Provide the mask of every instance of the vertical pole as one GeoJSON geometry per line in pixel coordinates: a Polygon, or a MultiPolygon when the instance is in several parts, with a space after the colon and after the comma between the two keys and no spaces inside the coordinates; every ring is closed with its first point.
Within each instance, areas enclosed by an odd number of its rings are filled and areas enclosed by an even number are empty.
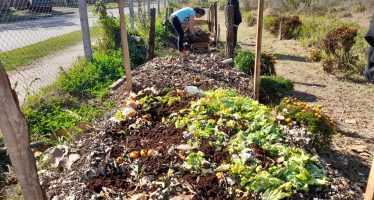
{"type": "Polygon", "coordinates": [[[260,82],[260,69],[261,56],[262,36],[263,16],[264,0],[258,0],[258,8],[257,23],[257,27],[256,46],[255,64],[254,75],[254,99],[258,101],[259,100],[260,82]]]}
{"type": "Polygon", "coordinates": [[[134,0],[128,0],[129,12],[130,16],[130,20],[131,28],[134,28],[135,20],[134,4],[134,0]]]}
{"type": "Polygon", "coordinates": [[[233,46],[234,40],[233,42],[234,36],[233,30],[234,26],[234,7],[230,5],[231,6],[226,6],[226,26],[227,30],[226,39],[226,58],[233,58],[234,56],[234,44],[233,46]]]}
{"type": "Polygon", "coordinates": [[[127,89],[130,93],[132,90],[132,78],[130,64],[129,52],[127,35],[126,24],[124,12],[124,4],[123,0],[118,0],[119,9],[120,21],[121,36],[123,55],[123,61],[125,69],[126,75],[127,87],[127,89]]]}
{"type": "Polygon", "coordinates": [[[369,176],[366,190],[364,198],[364,200],[373,200],[374,198],[374,158],[373,160],[369,176]]]}
{"type": "Polygon", "coordinates": [[[47,199],[44,191],[40,185],[34,157],[29,144],[30,142],[26,120],[19,107],[18,99],[15,91],[11,89],[11,84],[3,66],[0,63],[0,131],[3,135],[12,164],[16,172],[17,178],[20,185],[25,200],[43,200],[47,199]]]}
{"type": "MultiPolygon", "coordinates": [[[[217,2],[215,2],[214,5],[214,19],[215,29],[214,27],[215,31],[214,29],[215,33],[215,38],[217,38],[218,32],[218,22],[217,15],[218,11],[217,6],[217,2]]],[[[216,42],[216,46],[218,41],[218,39],[216,42]]]]}
{"type": "Polygon", "coordinates": [[[149,38],[147,58],[148,61],[152,60],[155,56],[154,54],[155,46],[155,25],[156,13],[156,9],[154,8],[152,8],[150,14],[150,27],[149,38]]]}
{"type": "Polygon", "coordinates": [[[78,0],[79,11],[80,15],[80,19],[82,34],[83,43],[84,47],[85,56],[87,60],[92,60],[93,56],[92,55],[91,42],[89,30],[88,16],[87,11],[86,1],[84,0],[78,0]]]}
{"type": "Polygon", "coordinates": [[[151,17],[150,16],[150,0],[147,0],[147,18],[151,17]]]}
{"type": "Polygon", "coordinates": [[[168,7],[167,6],[167,0],[164,0],[164,8],[168,7]]]}
{"type": "Polygon", "coordinates": [[[158,14],[159,16],[161,12],[161,8],[159,7],[161,7],[160,4],[160,0],[157,0],[157,8],[158,14]]]}

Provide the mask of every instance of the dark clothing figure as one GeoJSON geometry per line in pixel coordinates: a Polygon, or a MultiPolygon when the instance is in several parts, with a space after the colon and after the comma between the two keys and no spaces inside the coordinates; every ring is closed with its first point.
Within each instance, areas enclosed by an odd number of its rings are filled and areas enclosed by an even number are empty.
{"type": "Polygon", "coordinates": [[[368,52],[368,63],[365,69],[364,74],[367,79],[371,82],[374,83],[374,15],[373,15],[369,29],[369,30],[365,37],[366,41],[368,42],[370,46],[368,52]]]}
{"type": "Polygon", "coordinates": [[[182,27],[181,22],[179,20],[177,16],[171,16],[170,20],[174,28],[178,35],[178,49],[180,52],[183,51],[184,47],[183,45],[184,41],[184,31],[182,27]]]}
{"type": "Polygon", "coordinates": [[[239,1],[240,0],[228,0],[227,5],[230,5],[234,7],[234,31],[233,29],[234,37],[234,47],[236,46],[237,40],[238,27],[241,22],[242,22],[242,18],[240,10],[239,1]]]}

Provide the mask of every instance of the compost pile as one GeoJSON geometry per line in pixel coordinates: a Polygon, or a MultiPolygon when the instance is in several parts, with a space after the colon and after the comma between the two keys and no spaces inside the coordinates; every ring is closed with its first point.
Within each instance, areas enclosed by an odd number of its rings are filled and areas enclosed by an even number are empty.
{"type": "Polygon", "coordinates": [[[292,199],[318,198],[343,199],[358,199],[347,180],[341,177],[316,155],[310,154],[296,142],[289,141],[288,130],[284,130],[268,108],[239,94],[248,94],[250,78],[237,70],[217,65],[218,57],[204,55],[185,58],[157,58],[136,70],[133,77],[136,84],[136,93],[120,98],[118,108],[88,133],[81,136],[66,146],[60,146],[48,151],[42,160],[56,167],[56,170],[40,171],[41,182],[47,192],[47,196],[52,199],[222,199],[280,199],[288,197],[292,199]]]}
{"type": "Polygon", "coordinates": [[[211,33],[198,29],[195,34],[196,35],[190,34],[188,31],[185,36],[185,37],[188,44],[199,43],[210,43],[211,39],[211,33]]]}
{"type": "Polygon", "coordinates": [[[195,86],[202,90],[211,89],[224,88],[231,89],[243,95],[248,96],[252,95],[253,92],[252,87],[252,80],[250,76],[227,65],[221,65],[220,62],[225,58],[211,54],[200,54],[196,55],[190,55],[187,57],[160,57],[156,58],[133,71],[133,75],[134,89],[136,92],[149,87],[162,88],[168,87],[178,89],[183,89],[187,86],[195,86]]]}

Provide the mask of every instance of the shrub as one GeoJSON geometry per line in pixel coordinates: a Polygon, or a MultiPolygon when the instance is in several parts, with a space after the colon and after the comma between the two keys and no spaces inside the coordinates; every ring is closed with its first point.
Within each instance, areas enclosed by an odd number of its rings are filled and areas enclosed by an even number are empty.
{"type": "Polygon", "coordinates": [[[309,60],[313,62],[320,62],[322,58],[321,50],[317,49],[312,49],[314,50],[310,51],[309,60]]]}
{"type": "Polygon", "coordinates": [[[281,0],[282,5],[286,8],[289,9],[295,9],[299,8],[300,5],[303,4],[307,6],[311,6],[311,4],[313,0],[281,0]]]}
{"type": "MultiPolygon", "coordinates": [[[[249,51],[240,51],[234,60],[236,68],[253,76],[254,72],[255,59],[255,55],[253,52],[249,51]]],[[[275,58],[271,53],[267,53],[263,52],[261,56],[261,75],[274,75],[276,74],[275,69],[275,65],[276,63],[275,58]]]]}
{"type": "MultiPolygon", "coordinates": [[[[335,29],[327,33],[325,37],[321,40],[320,44],[320,48],[326,53],[328,59],[333,60],[334,67],[342,71],[347,71],[352,69],[352,65],[353,67],[359,58],[351,55],[351,50],[355,43],[355,39],[358,34],[357,29],[352,28],[344,26],[335,29]]],[[[327,62],[331,64],[333,62],[327,62]]]]}
{"type": "MultiPolygon", "coordinates": [[[[106,8],[102,1],[98,1],[95,5],[96,5],[96,13],[99,13],[99,22],[101,30],[101,37],[98,43],[98,51],[108,51],[121,49],[121,44],[122,44],[121,40],[120,25],[119,19],[112,17],[107,16],[106,8]]],[[[145,63],[147,51],[146,47],[145,40],[138,36],[140,32],[136,31],[129,30],[127,36],[128,34],[128,42],[130,59],[132,68],[145,63]]]]}
{"type": "Polygon", "coordinates": [[[299,17],[299,16],[294,15],[296,16],[281,16],[277,17],[270,21],[270,23],[268,29],[273,35],[278,36],[279,36],[280,33],[281,39],[293,39],[299,37],[302,25],[302,23],[299,17]]]}
{"type": "Polygon", "coordinates": [[[332,135],[336,133],[336,125],[333,118],[327,114],[322,112],[322,105],[313,106],[309,105],[305,102],[299,101],[295,98],[291,98],[285,97],[282,101],[279,106],[276,107],[276,111],[280,114],[285,118],[283,122],[284,123],[291,127],[296,125],[301,126],[306,126],[307,130],[313,133],[310,137],[311,141],[310,142],[311,146],[321,150],[327,147],[331,144],[332,135]]]}
{"type": "Polygon", "coordinates": [[[358,1],[360,2],[357,2],[354,6],[355,11],[358,12],[363,13],[366,9],[365,3],[362,2],[362,1],[358,1]]]}
{"type": "Polygon", "coordinates": [[[284,97],[293,91],[293,87],[294,87],[292,82],[280,76],[261,76],[260,81],[260,101],[261,103],[270,104],[278,104],[280,101],[282,97],[284,97]]]}

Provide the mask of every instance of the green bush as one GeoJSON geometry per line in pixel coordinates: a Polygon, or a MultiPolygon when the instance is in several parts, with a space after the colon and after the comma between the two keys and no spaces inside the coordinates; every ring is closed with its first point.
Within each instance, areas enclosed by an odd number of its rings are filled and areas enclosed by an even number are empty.
{"type": "Polygon", "coordinates": [[[247,25],[247,26],[251,27],[255,25],[257,23],[257,19],[256,14],[255,12],[245,12],[243,15],[244,18],[247,25]]]}
{"type": "Polygon", "coordinates": [[[108,86],[115,80],[121,77],[124,73],[122,61],[122,55],[121,51],[110,51],[106,53],[100,51],[94,53],[94,59],[89,63],[84,60],[81,60],[76,63],[74,67],[69,69],[66,73],[62,73],[57,82],[61,87],[63,91],[71,95],[80,99],[84,99],[98,97],[103,96],[103,90],[105,91],[108,86]]]}
{"type": "Polygon", "coordinates": [[[293,91],[294,86],[292,82],[280,76],[261,76],[260,81],[260,102],[266,104],[278,104],[280,101],[282,97],[284,97],[293,91]]]}
{"type": "MultiPolygon", "coordinates": [[[[106,8],[100,0],[96,4],[96,11],[99,15],[99,22],[101,30],[101,38],[98,43],[98,51],[106,51],[117,50],[121,49],[122,40],[121,42],[120,24],[119,19],[112,17],[107,16],[106,8]]],[[[141,31],[131,30],[129,28],[127,40],[128,38],[129,53],[131,65],[133,67],[139,66],[145,62],[147,54],[147,50],[145,41],[146,41],[144,34],[140,35],[141,31]]],[[[138,30],[145,30],[146,28],[138,25],[138,30]]],[[[149,30],[147,29],[147,35],[149,30]]]]}
{"type": "MultiPolygon", "coordinates": [[[[254,73],[255,55],[253,52],[249,51],[241,51],[236,56],[234,60],[236,68],[251,75],[255,74],[254,73]]],[[[276,74],[275,69],[275,64],[276,62],[274,57],[271,53],[267,53],[263,52],[261,56],[261,75],[274,75],[276,74]]]]}
{"type": "Polygon", "coordinates": [[[108,86],[123,75],[122,56],[121,51],[110,51],[106,53],[100,52],[94,52],[94,58],[90,63],[83,60],[78,61],[75,65],[66,72],[62,72],[58,79],[55,83],[40,90],[39,94],[34,96],[29,97],[23,106],[23,110],[27,120],[29,129],[33,140],[43,140],[49,143],[53,143],[70,137],[80,132],[79,125],[80,122],[91,122],[97,117],[101,116],[104,111],[108,110],[110,103],[105,101],[104,98],[108,93],[108,86]]]}

